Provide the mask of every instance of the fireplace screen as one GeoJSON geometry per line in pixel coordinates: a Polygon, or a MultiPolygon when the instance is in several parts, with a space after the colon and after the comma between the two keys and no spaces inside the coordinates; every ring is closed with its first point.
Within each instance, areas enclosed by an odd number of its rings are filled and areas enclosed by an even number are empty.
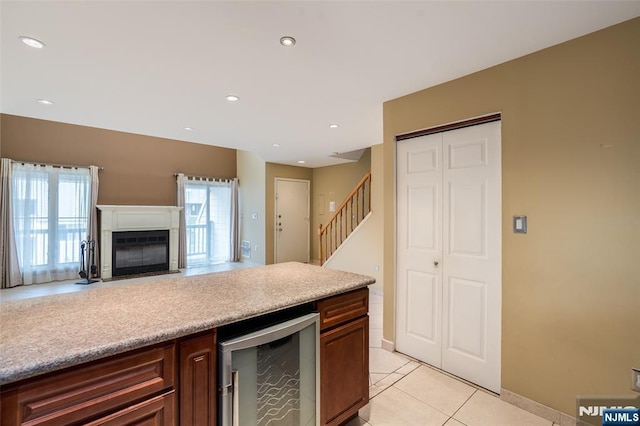
{"type": "Polygon", "coordinates": [[[238,338],[220,343],[221,367],[222,388],[223,392],[221,400],[222,425],[280,425],[284,426],[315,425],[317,416],[317,378],[318,370],[316,353],[318,333],[317,314],[309,314],[238,338]]]}
{"type": "Polygon", "coordinates": [[[169,269],[169,230],[159,230],[157,231],[141,231],[113,232],[112,237],[113,270],[112,275],[116,276],[129,275],[150,272],[164,271],[169,269]]]}

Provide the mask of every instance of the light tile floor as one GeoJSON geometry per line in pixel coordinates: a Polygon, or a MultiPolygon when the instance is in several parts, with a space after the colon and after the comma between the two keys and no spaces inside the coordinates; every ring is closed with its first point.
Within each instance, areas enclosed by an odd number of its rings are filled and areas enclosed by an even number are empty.
{"type": "MultiPolygon", "coordinates": [[[[525,411],[501,400],[495,395],[396,352],[392,353],[381,348],[383,303],[382,295],[374,290],[370,291],[370,403],[359,411],[359,417],[350,422],[348,426],[418,425],[475,426],[553,426],[552,422],[525,411]]],[[[124,285],[170,277],[178,274],[95,283],[90,285],[77,285],[75,280],[0,290],[0,302],[25,298],[87,290],[92,288],[124,285]]],[[[184,269],[180,274],[186,276],[242,268],[255,265],[226,263],[184,269]]]]}
{"type": "Polygon", "coordinates": [[[444,425],[449,426],[553,426],[553,422],[537,416],[503,401],[493,394],[483,389],[470,384],[397,352],[391,353],[381,348],[382,330],[382,295],[375,290],[370,290],[370,403],[359,411],[359,417],[349,422],[348,426],[444,425]]]}

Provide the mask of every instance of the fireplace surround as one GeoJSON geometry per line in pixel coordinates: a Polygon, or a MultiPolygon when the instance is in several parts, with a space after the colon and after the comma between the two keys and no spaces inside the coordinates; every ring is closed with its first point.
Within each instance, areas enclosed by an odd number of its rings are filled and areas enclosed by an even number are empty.
{"type": "MultiPolygon", "coordinates": [[[[110,279],[114,276],[123,274],[119,272],[114,273],[116,266],[114,254],[118,244],[114,244],[114,233],[116,237],[123,236],[122,232],[131,232],[128,237],[137,240],[132,242],[132,247],[139,246],[150,242],[151,248],[147,250],[146,256],[142,250],[133,249],[119,262],[124,268],[128,268],[138,262],[142,256],[146,257],[146,262],[157,263],[160,256],[160,245],[156,236],[154,241],[144,240],[145,234],[138,231],[166,231],[168,235],[168,248],[166,266],[161,267],[171,273],[178,270],[178,247],[179,215],[181,207],[169,206],[143,206],[113,205],[98,205],[97,208],[101,211],[100,254],[101,263],[100,267],[102,279],[110,279]]],[[[142,270],[136,272],[132,269],[124,269],[125,274],[131,273],[148,272],[142,270]]],[[[144,269],[144,265],[139,265],[144,269]]],[[[158,270],[157,265],[154,270],[158,270]]]]}

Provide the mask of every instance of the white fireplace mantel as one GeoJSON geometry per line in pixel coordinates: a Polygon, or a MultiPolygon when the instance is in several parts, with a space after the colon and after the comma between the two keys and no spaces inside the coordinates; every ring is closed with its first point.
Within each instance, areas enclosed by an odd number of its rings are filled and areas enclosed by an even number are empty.
{"type": "Polygon", "coordinates": [[[98,205],[97,207],[101,212],[101,241],[100,245],[101,271],[101,278],[106,279],[112,278],[112,233],[124,231],[169,230],[169,271],[178,271],[178,263],[179,213],[182,207],[168,206],[144,206],[122,205],[98,205]]]}

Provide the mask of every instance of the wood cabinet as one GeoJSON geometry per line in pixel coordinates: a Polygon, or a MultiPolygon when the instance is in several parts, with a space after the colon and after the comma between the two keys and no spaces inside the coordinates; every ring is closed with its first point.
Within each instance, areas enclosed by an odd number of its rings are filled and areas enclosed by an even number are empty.
{"type": "Polygon", "coordinates": [[[216,374],[217,370],[216,357],[216,335],[214,330],[205,335],[184,340],[180,344],[180,368],[179,395],[180,405],[179,424],[186,426],[215,426],[217,421],[216,416],[217,387],[216,374]]]}
{"type": "Polygon", "coordinates": [[[94,424],[128,424],[114,419],[136,418],[140,416],[157,420],[157,424],[173,424],[174,418],[175,344],[169,343],[139,350],[101,360],[4,387],[0,398],[1,424],[8,426],[27,424],[32,425],[94,424]]]}
{"type": "Polygon", "coordinates": [[[317,307],[320,317],[321,330],[320,341],[320,359],[321,425],[338,425],[344,423],[356,415],[359,409],[366,405],[369,399],[369,328],[368,305],[368,290],[366,288],[319,301],[317,307]]]}
{"type": "Polygon", "coordinates": [[[126,353],[4,387],[0,396],[1,425],[12,426],[27,424],[40,426],[70,424],[105,425],[156,425],[215,426],[217,393],[216,372],[216,334],[214,330],[204,334],[126,353]]]}
{"type": "MultiPolygon", "coordinates": [[[[0,422],[1,426],[86,425],[151,425],[212,426],[217,424],[217,330],[210,331],[139,349],[3,386],[0,392],[0,422]]],[[[340,425],[356,415],[359,409],[368,403],[369,346],[368,289],[364,288],[308,304],[303,309],[308,313],[315,308],[320,314],[320,371],[321,425],[340,425]]]]}

